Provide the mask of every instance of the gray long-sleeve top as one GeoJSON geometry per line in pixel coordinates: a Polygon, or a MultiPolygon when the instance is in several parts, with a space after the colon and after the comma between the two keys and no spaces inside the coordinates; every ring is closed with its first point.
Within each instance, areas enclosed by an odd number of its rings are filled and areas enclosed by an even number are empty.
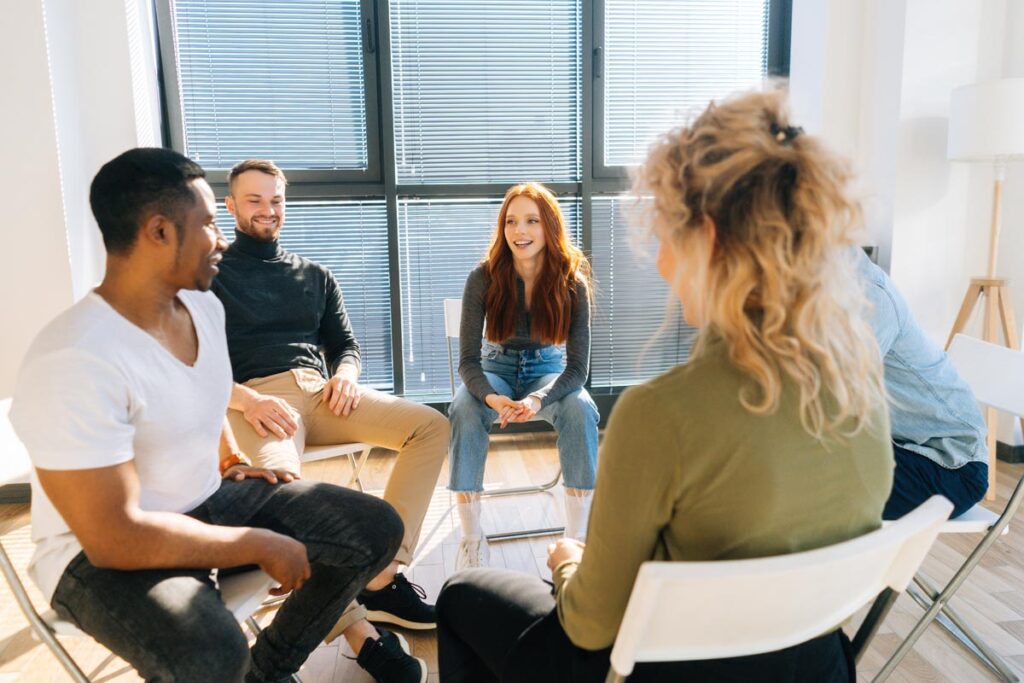
{"type": "MultiPolygon", "coordinates": [[[[485,320],[485,295],[491,281],[486,265],[482,264],[469,273],[463,294],[459,341],[459,375],[472,395],[483,402],[488,394],[497,393],[486,378],[481,366],[481,350],[485,320]]],[[[566,347],[566,366],[563,372],[550,384],[532,393],[540,399],[542,408],[583,387],[588,374],[590,346],[590,316],[589,291],[586,284],[580,280],[576,288],[576,295],[566,347]]],[[[530,336],[531,317],[525,303],[525,290],[523,281],[517,277],[517,303],[515,333],[512,337],[500,343],[508,350],[534,350],[544,347],[544,343],[530,336]]]]}

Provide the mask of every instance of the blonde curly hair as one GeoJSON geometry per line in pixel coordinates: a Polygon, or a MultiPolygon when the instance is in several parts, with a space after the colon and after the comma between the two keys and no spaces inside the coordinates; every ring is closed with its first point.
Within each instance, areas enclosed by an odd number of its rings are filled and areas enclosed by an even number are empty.
{"type": "Polygon", "coordinates": [[[710,105],[688,125],[664,133],[652,146],[646,160],[634,173],[634,189],[645,208],[644,230],[670,248],[682,250],[689,236],[711,221],[715,229],[714,247],[699,296],[704,323],[693,354],[698,357],[710,335],[725,339],[731,362],[754,381],[740,393],[741,404],[754,414],[769,414],[777,408],[786,377],[799,389],[800,416],[804,429],[816,438],[851,436],[867,425],[885,400],[880,353],[865,315],[867,304],[852,258],[861,221],[860,206],[846,195],[851,174],[846,164],[814,138],[791,125],[783,90],[742,94],[710,105]]]}

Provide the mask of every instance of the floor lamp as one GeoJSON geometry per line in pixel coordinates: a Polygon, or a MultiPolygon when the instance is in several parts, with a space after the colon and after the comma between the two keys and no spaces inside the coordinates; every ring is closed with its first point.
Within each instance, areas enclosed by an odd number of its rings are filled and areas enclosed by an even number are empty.
{"type": "MultiPolygon", "coordinates": [[[[1007,162],[1024,158],[1024,78],[1012,78],[965,86],[954,90],[951,97],[947,155],[950,160],[992,163],[994,170],[994,187],[987,272],[985,276],[972,278],[946,344],[947,349],[954,336],[964,330],[979,300],[983,301],[982,339],[998,344],[1000,327],[1004,345],[1011,348],[1019,348],[1014,312],[1006,279],[996,275],[1003,184],[1007,162]]],[[[996,468],[996,412],[986,407],[986,421],[988,425],[989,467],[989,499],[994,499],[996,468]]]]}

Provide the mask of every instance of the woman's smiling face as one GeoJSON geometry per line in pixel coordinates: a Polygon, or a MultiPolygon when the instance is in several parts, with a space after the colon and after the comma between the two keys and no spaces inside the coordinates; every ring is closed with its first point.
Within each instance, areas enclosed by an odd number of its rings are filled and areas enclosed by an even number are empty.
{"type": "Polygon", "coordinates": [[[527,261],[532,260],[540,256],[546,247],[543,224],[540,209],[534,199],[523,195],[511,199],[507,208],[504,227],[504,236],[514,259],[527,261]]]}

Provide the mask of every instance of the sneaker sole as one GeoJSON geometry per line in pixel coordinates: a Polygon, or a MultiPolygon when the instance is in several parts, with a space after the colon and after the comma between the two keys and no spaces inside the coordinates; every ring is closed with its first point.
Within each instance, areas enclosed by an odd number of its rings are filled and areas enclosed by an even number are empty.
{"type": "MultiPolygon", "coordinates": [[[[421,674],[420,683],[426,683],[428,674],[426,661],[418,657],[412,657],[419,663],[421,674]]],[[[407,655],[412,656],[409,644],[402,634],[398,633],[395,633],[401,648],[407,655]]]]}
{"type": "Polygon", "coordinates": [[[375,623],[389,624],[412,630],[432,630],[436,629],[436,622],[414,622],[403,619],[387,612],[379,611],[368,611],[366,617],[368,621],[375,623]]]}

